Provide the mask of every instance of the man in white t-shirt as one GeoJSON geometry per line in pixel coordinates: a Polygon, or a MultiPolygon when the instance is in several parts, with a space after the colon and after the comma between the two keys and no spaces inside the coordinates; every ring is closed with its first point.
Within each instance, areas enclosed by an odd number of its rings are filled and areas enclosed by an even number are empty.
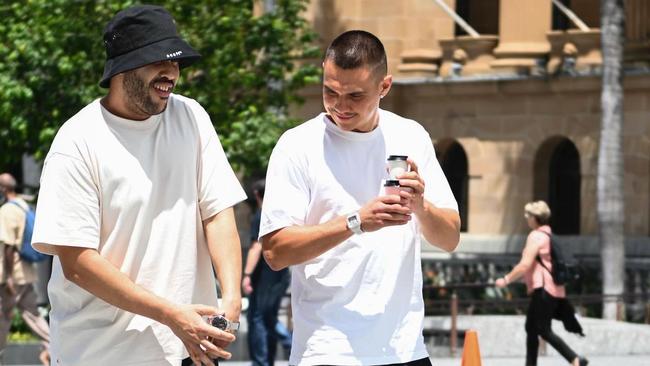
{"type": "Polygon", "coordinates": [[[294,330],[290,365],[374,365],[391,364],[430,365],[422,334],[424,312],[420,255],[420,234],[430,243],[446,251],[453,251],[458,244],[460,222],[456,202],[438,162],[428,133],[417,123],[379,108],[380,101],[389,91],[393,78],[387,74],[386,54],[380,40],[366,31],[349,31],[338,36],[328,48],[324,59],[323,100],[326,112],[284,133],[273,150],[266,178],[267,184],[260,229],[264,257],[274,270],[292,266],[292,303],[294,330]],[[383,184],[389,178],[386,162],[390,155],[407,155],[410,171],[398,175],[400,194],[384,194],[383,184]]]}
{"type": "Polygon", "coordinates": [[[100,86],[109,88],[106,96],[89,104],[64,124],[57,134],[44,163],[32,244],[39,251],[55,255],[49,289],[51,304],[51,352],[53,364],[66,366],[165,365],[214,365],[212,358],[232,356],[225,349],[235,338],[231,331],[237,326],[241,308],[241,250],[232,207],[246,197],[229,164],[207,113],[196,101],[171,93],[180,76],[180,70],[198,59],[200,55],[178,36],[173,17],[159,6],[134,6],[117,13],[104,30],[107,58],[100,86]],[[210,325],[202,317],[225,313],[224,331],[210,325]],[[213,265],[222,291],[222,300],[218,305],[213,265]]]}

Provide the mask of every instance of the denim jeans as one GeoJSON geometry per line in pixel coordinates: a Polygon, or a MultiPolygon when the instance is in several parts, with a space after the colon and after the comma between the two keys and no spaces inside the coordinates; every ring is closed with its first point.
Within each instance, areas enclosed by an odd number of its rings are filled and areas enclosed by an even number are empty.
{"type": "Polygon", "coordinates": [[[285,352],[285,354],[289,354],[291,348],[292,338],[292,334],[290,330],[282,323],[278,320],[275,327],[275,332],[277,337],[285,352]]]}
{"type": "Polygon", "coordinates": [[[278,340],[278,336],[276,332],[276,326],[278,322],[278,313],[281,300],[287,289],[289,284],[289,273],[287,269],[279,271],[273,271],[265,267],[259,273],[253,281],[253,291],[249,298],[249,307],[247,311],[248,331],[247,337],[250,356],[253,366],[273,366],[275,358],[278,340]]]}

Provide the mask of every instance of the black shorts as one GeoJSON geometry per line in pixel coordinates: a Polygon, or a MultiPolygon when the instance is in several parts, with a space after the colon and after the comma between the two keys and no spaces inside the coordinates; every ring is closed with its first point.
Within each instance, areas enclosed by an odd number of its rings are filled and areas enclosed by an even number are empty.
{"type": "MultiPolygon", "coordinates": [[[[191,366],[196,365],[192,362],[191,358],[187,357],[189,358],[184,359],[182,362],[181,366],[191,366]]],[[[213,361],[215,365],[216,366],[220,365],[219,364],[217,359],[214,359],[213,361]]]]}

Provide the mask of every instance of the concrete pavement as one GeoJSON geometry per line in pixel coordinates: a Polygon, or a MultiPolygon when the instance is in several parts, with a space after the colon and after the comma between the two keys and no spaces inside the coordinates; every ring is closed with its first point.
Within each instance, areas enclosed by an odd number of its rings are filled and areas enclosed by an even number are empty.
{"type": "MultiPolygon", "coordinates": [[[[589,366],[650,366],[650,355],[640,355],[636,356],[614,356],[610,357],[606,356],[589,357],[589,366]]],[[[482,358],[482,366],[524,366],[526,360],[522,357],[495,358],[482,358]]],[[[544,357],[540,357],[538,361],[538,366],[567,366],[568,364],[563,358],[555,356],[548,356],[544,357]]],[[[432,362],[433,366],[461,366],[461,358],[432,358],[432,362]]],[[[220,363],[220,366],[250,366],[251,362],[237,361],[225,361],[220,363]]],[[[275,366],[288,366],[288,361],[276,361],[275,366]]]]}
{"type": "MultiPolygon", "coordinates": [[[[634,355],[632,356],[603,356],[589,357],[590,362],[588,366],[650,366],[650,355],[634,355]]],[[[524,358],[518,357],[510,357],[504,358],[492,357],[482,359],[482,366],[524,366],[524,358]]],[[[568,364],[563,358],[554,356],[539,357],[538,366],[567,366],[568,364]]],[[[433,366],[461,366],[461,358],[432,358],[432,362],[433,366]]],[[[249,366],[252,364],[247,361],[222,361],[219,366],[249,366]]],[[[288,361],[276,361],[275,366],[288,366],[288,361]]],[[[37,364],[5,364],[15,366],[41,366],[37,364]]]]}

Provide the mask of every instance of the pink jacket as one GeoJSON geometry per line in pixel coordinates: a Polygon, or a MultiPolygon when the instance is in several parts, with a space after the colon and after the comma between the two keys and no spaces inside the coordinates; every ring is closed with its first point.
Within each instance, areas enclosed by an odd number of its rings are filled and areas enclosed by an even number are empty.
{"type": "Polygon", "coordinates": [[[541,231],[551,234],[551,229],[548,225],[544,225],[535,230],[531,231],[526,242],[526,246],[534,246],[538,247],[537,252],[542,261],[548,270],[546,270],[536,259],[528,271],[524,275],[524,280],[526,284],[528,293],[532,293],[535,289],[543,287],[551,296],[558,298],[562,298],[566,297],[565,286],[557,285],[553,282],[552,276],[549,272],[552,268],[550,252],[550,246],[551,242],[549,236],[541,231]]]}

